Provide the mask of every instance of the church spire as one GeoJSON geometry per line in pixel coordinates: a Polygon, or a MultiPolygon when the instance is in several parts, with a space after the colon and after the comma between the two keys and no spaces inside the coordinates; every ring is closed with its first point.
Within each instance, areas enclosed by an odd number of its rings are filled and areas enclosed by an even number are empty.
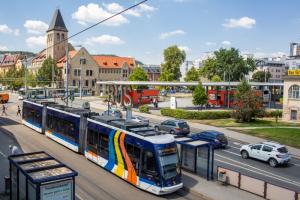
{"type": "Polygon", "coordinates": [[[54,14],[50,25],[48,30],[46,31],[48,32],[53,30],[62,31],[68,32],[59,9],[56,9],[54,14]]]}

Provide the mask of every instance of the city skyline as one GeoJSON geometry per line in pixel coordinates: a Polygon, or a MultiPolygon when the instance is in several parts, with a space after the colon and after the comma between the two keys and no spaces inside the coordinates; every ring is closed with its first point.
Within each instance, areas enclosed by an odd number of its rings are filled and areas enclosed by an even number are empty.
{"type": "MultiPolygon", "coordinates": [[[[85,46],[91,54],[116,54],[122,56],[132,56],[145,63],[160,64],[163,60],[163,50],[174,43],[186,52],[188,60],[198,59],[206,52],[213,51],[221,47],[227,48],[232,47],[238,48],[243,53],[253,53],[256,57],[275,56],[289,53],[289,42],[298,41],[297,28],[300,24],[300,17],[297,13],[296,6],[300,4],[295,1],[291,3],[264,1],[251,1],[236,2],[229,0],[220,2],[203,0],[199,1],[193,0],[168,0],[162,1],[155,0],[147,2],[141,6],[111,20],[105,24],[101,25],[70,40],[72,44],[85,46]]],[[[25,50],[37,53],[46,46],[45,32],[49,25],[53,13],[56,8],[60,9],[67,27],[71,35],[109,16],[114,13],[135,3],[135,1],[124,2],[120,1],[85,1],[71,3],[56,1],[47,2],[41,5],[36,1],[30,1],[25,5],[19,5],[14,0],[6,3],[5,7],[0,8],[0,50],[25,50]],[[32,8],[33,12],[27,12],[32,8]]]]}

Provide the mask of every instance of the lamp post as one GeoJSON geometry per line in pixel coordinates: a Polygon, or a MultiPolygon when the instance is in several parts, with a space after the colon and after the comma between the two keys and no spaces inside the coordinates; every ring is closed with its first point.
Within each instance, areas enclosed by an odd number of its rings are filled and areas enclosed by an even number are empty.
{"type": "Polygon", "coordinates": [[[24,92],[25,90],[25,97],[27,94],[27,58],[25,54],[24,60],[25,66],[23,67],[25,67],[24,71],[25,75],[25,80],[24,83],[25,81],[24,86],[25,84],[24,88],[25,86],[24,92]]]}
{"type": "Polygon", "coordinates": [[[80,99],[82,99],[82,76],[83,72],[82,67],[82,63],[84,58],[81,57],[80,60],[80,99]]]}
{"type": "Polygon", "coordinates": [[[66,106],[68,106],[68,102],[69,96],[68,97],[69,93],[69,86],[68,88],[69,83],[68,85],[69,79],[69,54],[68,43],[66,46],[66,67],[65,65],[66,71],[65,69],[66,75],[66,87],[65,85],[66,91],[66,98],[67,96],[66,102],[66,106]]]}

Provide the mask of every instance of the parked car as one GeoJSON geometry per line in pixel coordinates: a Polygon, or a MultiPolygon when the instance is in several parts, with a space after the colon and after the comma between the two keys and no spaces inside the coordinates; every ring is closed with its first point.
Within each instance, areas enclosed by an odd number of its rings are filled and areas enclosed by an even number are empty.
{"type": "Polygon", "coordinates": [[[279,165],[280,164],[286,164],[290,161],[291,157],[286,147],[285,146],[275,142],[265,142],[256,144],[243,145],[240,149],[241,157],[245,159],[249,158],[253,158],[267,162],[268,162],[271,167],[275,167],[279,165]]]}
{"type": "Polygon", "coordinates": [[[210,142],[211,143],[212,143],[215,148],[221,147],[225,149],[228,144],[228,140],[224,133],[223,133],[216,131],[210,130],[206,130],[208,131],[203,131],[198,133],[192,134],[190,137],[194,139],[198,139],[210,142]]]}
{"type": "Polygon", "coordinates": [[[107,110],[102,113],[102,116],[109,115],[107,116],[112,116],[118,118],[122,118],[122,112],[120,110],[114,109],[109,109],[111,110],[107,110]]]}
{"type": "Polygon", "coordinates": [[[134,121],[143,123],[147,125],[149,125],[149,119],[146,118],[141,116],[135,115],[137,116],[132,116],[131,120],[134,121]]]}
{"type": "Polygon", "coordinates": [[[164,121],[159,124],[154,126],[156,131],[160,131],[167,132],[174,135],[188,135],[190,132],[190,128],[186,121],[180,120],[175,120],[172,119],[164,121]]]}

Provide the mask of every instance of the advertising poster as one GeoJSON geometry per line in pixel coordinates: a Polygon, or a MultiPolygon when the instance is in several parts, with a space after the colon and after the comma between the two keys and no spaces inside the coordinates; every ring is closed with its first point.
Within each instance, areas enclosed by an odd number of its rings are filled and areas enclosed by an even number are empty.
{"type": "Polygon", "coordinates": [[[41,186],[41,200],[72,200],[73,190],[72,180],[67,180],[69,181],[58,182],[54,182],[54,183],[41,186]]]}

